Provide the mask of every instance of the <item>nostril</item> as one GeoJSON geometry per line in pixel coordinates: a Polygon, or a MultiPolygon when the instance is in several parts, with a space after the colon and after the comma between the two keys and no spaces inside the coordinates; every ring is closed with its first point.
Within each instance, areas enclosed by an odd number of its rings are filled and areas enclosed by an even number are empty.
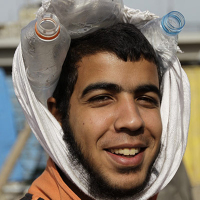
{"type": "Polygon", "coordinates": [[[135,130],[131,130],[127,128],[122,128],[118,130],[116,130],[116,133],[125,133],[129,135],[136,135],[134,136],[140,135],[144,133],[144,127],[140,127],[140,128],[135,130]]]}

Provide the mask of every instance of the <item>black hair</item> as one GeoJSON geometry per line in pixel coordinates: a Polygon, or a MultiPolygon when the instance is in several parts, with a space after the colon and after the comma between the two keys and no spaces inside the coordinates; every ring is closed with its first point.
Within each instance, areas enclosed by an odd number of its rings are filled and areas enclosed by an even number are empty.
{"type": "Polygon", "coordinates": [[[156,54],[153,48],[143,34],[132,24],[120,23],[109,27],[101,29],[80,38],[72,40],[70,47],[63,65],[62,70],[58,84],[52,96],[56,99],[57,104],[56,105],[58,109],[61,114],[62,119],[64,119],[68,113],[69,106],[69,102],[74,89],[75,84],[78,76],[77,68],[78,68],[77,64],[84,56],[93,55],[97,53],[104,52],[114,53],[118,58],[124,61],[131,61],[133,62],[138,61],[142,58],[150,62],[154,62],[157,67],[159,82],[161,81],[161,75],[157,58],[156,54]]]}

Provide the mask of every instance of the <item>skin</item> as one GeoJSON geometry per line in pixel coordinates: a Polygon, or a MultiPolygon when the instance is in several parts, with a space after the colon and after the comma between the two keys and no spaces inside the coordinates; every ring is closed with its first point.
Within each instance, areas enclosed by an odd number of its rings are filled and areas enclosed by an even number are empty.
{"type": "MultiPolygon", "coordinates": [[[[125,62],[121,60],[113,54],[106,52],[83,57],[78,64],[78,78],[76,83],[70,100],[69,121],[72,130],[77,143],[81,148],[82,153],[89,164],[108,182],[110,186],[126,190],[138,187],[143,184],[147,176],[148,171],[157,156],[159,151],[162,128],[160,112],[160,106],[159,85],[157,69],[154,63],[149,62],[142,58],[136,62],[129,61],[125,62]],[[111,153],[111,149],[118,149],[120,148],[141,148],[141,152],[135,156],[124,156],[111,153]]],[[[51,111],[60,122],[59,115],[54,106],[51,106],[51,111]]],[[[55,99],[52,98],[48,101],[55,105],[55,99]]]]}

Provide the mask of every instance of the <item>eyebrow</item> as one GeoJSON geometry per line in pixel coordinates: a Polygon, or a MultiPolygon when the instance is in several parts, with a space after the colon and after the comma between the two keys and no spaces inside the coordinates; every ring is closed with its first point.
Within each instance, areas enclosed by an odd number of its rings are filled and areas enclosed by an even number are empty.
{"type": "Polygon", "coordinates": [[[122,91],[122,87],[119,86],[119,85],[111,83],[103,82],[99,82],[97,83],[91,84],[86,87],[83,91],[81,97],[82,98],[87,94],[90,92],[97,90],[103,90],[112,91],[118,93],[122,91]]]}
{"type": "Polygon", "coordinates": [[[137,87],[134,91],[136,93],[142,93],[153,92],[158,95],[158,96],[161,100],[161,95],[160,91],[157,86],[156,86],[152,84],[144,84],[146,85],[141,85],[137,87]]]}
{"type": "MultiPolygon", "coordinates": [[[[98,90],[105,90],[117,93],[120,93],[121,91],[125,91],[122,87],[117,84],[105,82],[96,82],[98,83],[91,84],[86,87],[83,91],[81,95],[81,99],[82,98],[87,94],[93,91],[98,90]]],[[[143,84],[145,85],[140,85],[136,88],[133,90],[128,90],[128,92],[135,93],[142,93],[153,92],[157,94],[160,99],[161,97],[160,90],[155,85],[151,84],[143,84]]]]}

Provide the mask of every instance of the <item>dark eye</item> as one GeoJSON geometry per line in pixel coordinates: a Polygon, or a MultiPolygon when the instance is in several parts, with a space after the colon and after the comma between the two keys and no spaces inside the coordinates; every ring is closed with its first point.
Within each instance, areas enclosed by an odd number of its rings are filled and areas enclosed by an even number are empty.
{"type": "Polygon", "coordinates": [[[138,104],[144,107],[149,108],[154,108],[159,106],[159,104],[158,100],[152,97],[146,96],[140,96],[142,97],[138,97],[136,100],[138,104]]]}
{"type": "Polygon", "coordinates": [[[88,101],[88,103],[92,104],[92,106],[97,107],[99,107],[107,105],[113,101],[112,97],[108,95],[96,95],[98,96],[91,97],[88,101]]]}

